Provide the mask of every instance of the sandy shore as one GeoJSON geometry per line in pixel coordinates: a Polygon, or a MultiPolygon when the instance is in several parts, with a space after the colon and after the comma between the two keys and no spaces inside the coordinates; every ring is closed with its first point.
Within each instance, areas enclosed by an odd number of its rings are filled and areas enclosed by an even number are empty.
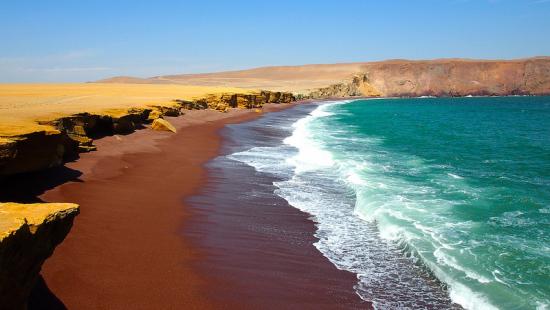
{"type": "MultiPolygon", "coordinates": [[[[199,246],[205,257],[196,263],[197,269],[222,283],[211,290],[210,298],[216,301],[229,303],[244,299],[249,309],[368,309],[371,305],[356,294],[354,287],[357,283],[356,274],[339,270],[313,245],[319,240],[315,237],[317,230],[310,215],[290,206],[288,202],[275,193],[277,187],[273,184],[286,179],[269,173],[259,172],[248,165],[220,155],[206,165],[208,180],[198,193],[186,201],[194,215],[186,222],[184,233],[186,239],[199,246]]],[[[222,154],[227,155],[257,147],[279,147],[290,133],[287,126],[304,117],[318,106],[311,104],[268,115],[264,118],[250,122],[224,127],[220,132],[223,139],[222,154]]]]}
{"type": "MultiPolygon", "coordinates": [[[[178,235],[182,224],[189,215],[182,205],[182,198],[195,192],[204,180],[202,165],[217,153],[220,141],[217,137],[217,131],[225,124],[257,117],[257,113],[241,110],[236,110],[226,114],[213,111],[189,111],[186,115],[170,120],[178,129],[178,134],[142,130],[130,135],[109,137],[96,141],[98,152],[83,154],[80,160],[66,165],[68,169],[82,173],[71,173],[79,178],[46,191],[40,198],[46,201],[77,201],[82,207],[82,211],[68,237],[44,266],[42,274],[48,289],[69,309],[150,309],[162,305],[166,309],[196,308],[214,308],[212,304],[202,296],[200,287],[206,283],[204,278],[189,268],[190,262],[201,257],[178,235]]],[[[267,110],[277,109],[283,106],[269,106],[267,110]]]]}
{"type": "MultiPolygon", "coordinates": [[[[186,115],[169,120],[179,129],[177,134],[142,130],[130,135],[107,137],[97,141],[98,151],[81,155],[80,159],[50,173],[38,177],[34,195],[45,201],[80,203],[81,211],[70,234],[45,264],[42,271],[43,280],[33,293],[30,308],[111,309],[207,309],[254,307],[251,303],[237,298],[227,299],[212,298],[212,292],[220,285],[230,285],[231,278],[221,279],[202,268],[197,268],[208,254],[200,245],[183,237],[185,225],[193,214],[193,210],[186,206],[185,199],[198,193],[207,180],[204,164],[219,153],[221,140],[218,132],[224,125],[256,118],[259,114],[249,110],[234,110],[229,113],[210,111],[189,111],[186,115]]],[[[323,264],[313,266],[332,272],[339,272],[317,252],[312,261],[325,260],[323,264]]],[[[264,111],[275,111],[291,105],[265,105],[264,111]]],[[[313,229],[312,223],[308,221],[309,230],[313,229]]]]}

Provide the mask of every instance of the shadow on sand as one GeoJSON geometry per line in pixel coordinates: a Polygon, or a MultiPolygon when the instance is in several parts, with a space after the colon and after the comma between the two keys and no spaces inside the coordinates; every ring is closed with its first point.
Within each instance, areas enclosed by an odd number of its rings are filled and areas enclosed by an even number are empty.
{"type": "Polygon", "coordinates": [[[63,166],[59,166],[42,171],[32,172],[11,176],[8,178],[0,181],[0,202],[10,202],[29,203],[44,202],[38,197],[46,191],[68,182],[83,182],[78,178],[83,174],[79,171],[63,166]]]}
{"type": "Polygon", "coordinates": [[[67,308],[60,299],[55,296],[48,287],[42,276],[40,276],[32,291],[29,299],[28,306],[27,310],[63,310],[67,308]]]}

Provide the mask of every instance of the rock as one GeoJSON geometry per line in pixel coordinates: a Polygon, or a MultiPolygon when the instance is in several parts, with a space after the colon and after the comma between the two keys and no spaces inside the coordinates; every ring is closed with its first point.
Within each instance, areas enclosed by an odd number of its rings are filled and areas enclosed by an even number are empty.
{"type": "Polygon", "coordinates": [[[125,113],[124,113],[119,117],[112,117],[113,133],[122,134],[128,134],[136,130],[141,124],[147,120],[148,116],[151,111],[150,109],[130,109],[125,113]]]}
{"type": "Polygon", "coordinates": [[[164,116],[168,116],[175,117],[181,115],[181,111],[182,107],[181,103],[176,100],[174,100],[172,106],[156,105],[152,106],[151,105],[152,109],[148,115],[147,119],[148,121],[152,121],[158,118],[162,118],[164,116]]]}
{"type": "Polygon", "coordinates": [[[265,102],[270,103],[289,103],[295,101],[296,99],[293,94],[288,92],[284,92],[266,91],[265,90],[260,93],[265,99],[265,102]]]}
{"type": "Polygon", "coordinates": [[[369,63],[365,64],[361,71],[368,76],[368,83],[386,97],[402,97],[435,96],[442,97],[476,95],[544,95],[550,93],[550,57],[504,61],[467,60],[457,59],[447,59],[427,61],[412,61],[400,60],[369,63]]]}
{"type": "Polygon", "coordinates": [[[163,119],[159,118],[158,118],[154,120],[151,126],[151,127],[153,130],[164,131],[170,131],[176,133],[176,128],[171,124],[167,121],[163,119]]]}
{"type": "Polygon", "coordinates": [[[16,145],[16,140],[5,138],[0,138],[0,171],[2,171],[9,162],[15,158],[17,152],[16,145]]]}
{"type": "Polygon", "coordinates": [[[248,109],[261,108],[266,103],[289,103],[296,100],[292,93],[284,92],[260,91],[261,92],[239,93],[230,93],[210,94],[203,98],[197,99],[191,102],[180,100],[176,101],[181,104],[183,109],[211,109],[225,112],[229,110],[229,108],[237,108],[248,109]]]}
{"type": "Polygon", "coordinates": [[[79,205],[64,203],[46,203],[32,204],[0,203],[0,309],[25,309],[28,297],[37,279],[43,263],[47,258],[51,256],[56,246],[62,242],[72,227],[73,219],[79,212],[79,205]]]}
{"type": "Polygon", "coordinates": [[[39,131],[14,137],[0,139],[0,176],[3,176],[45,169],[60,165],[64,162],[77,156],[78,143],[69,138],[67,134],[56,130],[41,130],[39,131]]]}
{"type": "Polygon", "coordinates": [[[153,110],[153,112],[152,110],[150,114],[149,112],[148,120],[153,121],[156,119],[160,118],[162,115],[161,111],[157,110],[153,110]]]}
{"type": "MultiPolygon", "coordinates": [[[[355,74],[365,74],[368,78],[368,84],[373,88],[366,93],[373,93],[373,89],[383,97],[494,95],[550,95],[550,56],[537,57],[511,60],[480,60],[458,59],[412,60],[397,59],[382,61],[354,63],[293,66],[274,66],[235,71],[201,74],[193,74],[158,76],[148,79],[149,83],[162,82],[193,85],[235,87],[243,87],[248,88],[252,85],[261,85],[263,89],[283,90],[307,96],[310,92],[339,83],[349,84],[348,79],[355,74]]],[[[277,102],[276,94],[274,98],[269,97],[268,102],[277,102]]],[[[343,90],[337,92],[336,96],[341,96],[343,90]]],[[[135,83],[130,78],[129,83],[135,83]]]]}
{"type": "Polygon", "coordinates": [[[103,115],[84,113],[74,115],[47,122],[38,122],[41,126],[36,131],[9,137],[0,137],[0,177],[16,174],[46,169],[61,165],[67,161],[77,159],[80,152],[92,151],[96,149],[93,143],[93,138],[116,134],[128,134],[139,128],[146,120],[152,109],[135,108],[135,109],[106,111],[103,115]]]}
{"type": "Polygon", "coordinates": [[[203,99],[197,99],[192,101],[176,99],[175,102],[179,104],[180,105],[182,109],[189,110],[197,110],[204,109],[208,108],[208,103],[207,105],[206,99],[202,98],[203,99]]]}
{"type": "Polygon", "coordinates": [[[181,115],[181,107],[178,103],[174,101],[172,106],[160,105],[156,105],[152,106],[153,110],[153,111],[150,112],[152,113],[156,111],[161,115],[159,116],[166,116],[175,117],[181,115]]]}
{"type": "Polygon", "coordinates": [[[324,88],[320,88],[310,93],[308,97],[317,99],[318,98],[324,98],[339,97],[343,98],[348,97],[377,97],[381,96],[381,93],[369,84],[369,80],[367,74],[358,74],[353,76],[349,81],[345,81],[341,83],[334,84],[324,88]]]}
{"type": "Polygon", "coordinates": [[[143,127],[143,124],[153,121],[152,128],[156,130],[165,130],[176,132],[175,128],[161,117],[181,115],[181,109],[214,109],[225,113],[232,108],[261,108],[266,102],[284,103],[296,100],[291,93],[263,91],[260,92],[211,94],[191,101],[185,100],[175,100],[169,105],[154,105],[149,108],[114,109],[105,111],[100,114],[92,114],[86,112],[64,117],[54,120],[38,122],[40,126],[33,132],[11,136],[0,136],[0,178],[15,174],[47,169],[53,167],[61,165],[67,161],[77,159],[79,153],[91,151],[97,149],[93,144],[94,139],[116,134],[127,134],[143,127]]]}

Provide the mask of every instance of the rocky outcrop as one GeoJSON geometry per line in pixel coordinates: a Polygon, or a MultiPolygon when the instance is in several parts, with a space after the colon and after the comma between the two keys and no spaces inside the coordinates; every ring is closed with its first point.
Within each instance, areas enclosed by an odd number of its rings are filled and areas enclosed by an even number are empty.
{"type": "Polygon", "coordinates": [[[70,159],[77,154],[78,143],[69,138],[67,134],[55,129],[45,130],[8,138],[0,138],[0,175],[8,175],[39,170],[57,166],[70,159]]]}
{"type": "Polygon", "coordinates": [[[526,95],[543,95],[550,94],[550,58],[545,57],[521,60],[505,61],[478,61],[453,59],[432,61],[393,61],[365,64],[361,69],[368,77],[367,82],[383,96],[387,97],[422,96],[454,96],[483,95],[487,96],[526,95]]]}
{"type": "MultiPolygon", "coordinates": [[[[92,140],[105,136],[116,134],[128,134],[164,116],[179,116],[184,109],[213,109],[226,112],[229,108],[260,108],[266,103],[288,103],[294,101],[295,97],[290,93],[281,92],[261,91],[262,92],[239,93],[227,93],[213,94],[193,100],[175,100],[169,105],[153,105],[147,108],[133,108],[126,110],[120,110],[106,111],[100,114],[81,113],[51,121],[42,121],[40,129],[29,133],[11,136],[0,137],[0,178],[15,174],[41,170],[60,165],[67,161],[77,158],[79,153],[96,150],[92,140]]],[[[175,132],[175,128],[166,125],[161,119],[155,124],[155,129],[162,127],[175,132]]]]}
{"type": "Polygon", "coordinates": [[[536,95],[543,95],[550,94],[550,61],[545,58],[535,58],[523,61],[476,61],[454,60],[426,61],[393,61],[364,64],[361,68],[362,72],[354,75],[352,79],[311,91],[307,97],[311,98],[352,97],[358,96],[365,97],[408,97],[431,96],[441,97],[476,96],[536,95]]]}
{"type": "Polygon", "coordinates": [[[48,123],[42,123],[45,125],[52,125],[60,132],[64,133],[72,140],[77,143],[80,151],[88,151],[96,149],[92,143],[94,138],[115,134],[125,134],[130,133],[141,127],[142,124],[147,121],[152,109],[129,109],[129,110],[100,115],[87,113],[75,114],[77,115],[62,118],[48,123]]]}
{"type": "Polygon", "coordinates": [[[62,118],[49,122],[40,122],[44,129],[29,133],[10,137],[0,137],[0,177],[15,174],[41,170],[60,165],[67,161],[77,158],[80,152],[95,150],[93,139],[107,135],[131,133],[136,129],[141,127],[143,123],[147,121],[151,109],[128,109],[130,110],[107,114],[94,114],[84,113],[62,118]]]}
{"type": "Polygon", "coordinates": [[[0,309],[26,309],[26,301],[38,277],[43,262],[51,256],[56,246],[62,242],[72,227],[73,220],[79,211],[78,205],[61,203],[26,204],[6,203],[0,203],[0,309]]]}
{"type": "Polygon", "coordinates": [[[313,91],[306,97],[309,98],[315,99],[328,98],[335,98],[358,97],[377,97],[382,96],[380,92],[368,83],[368,76],[365,74],[358,74],[353,76],[350,80],[335,84],[322,88],[313,91]]]}
{"type": "Polygon", "coordinates": [[[414,60],[392,60],[373,62],[264,67],[245,70],[200,74],[192,74],[161,76],[137,80],[127,78],[101,81],[105,83],[115,82],[134,83],[139,82],[194,85],[254,88],[259,88],[268,90],[287,91],[306,96],[313,91],[312,97],[320,97],[330,96],[337,97],[358,95],[355,89],[346,89],[352,75],[365,75],[371,90],[364,92],[360,91],[361,95],[377,93],[385,97],[420,96],[456,96],[479,95],[541,95],[550,94],[550,57],[536,57],[527,59],[507,60],[478,60],[460,59],[414,60]]]}
{"type": "Polygon", "coordinates": [[[231,108],[236,108],[249,109],[260,108],[267,103],[289,103],[295,101],[296,99],[292,93],[284,92],[260,91],[262,92],[258,92],[239,94],[230,93],[212,94],[207,96],[193,101],[179,101],[184,109],[204,109],[208,108],[220,111],[226,111],[231,108]]]}
{"type": "Polygon", "coordinates": [[[151,127],[153,130],[162,131],[170,131],[174,133],[176,133],[176,129],[174,126],[164,119],[160,118],[158,118],[154,120],[151,126],[151,127]]]}
{"type": "Polygon", "coordinates": [[[535,58],[523,61],[474,61],[456,60],[424,61],[392,61],[366,64],[361,67],[362,72],[355,74],[351,80],[346,81],[311,91],[308,97],[313,98],[344,97],[352,97],[356,96],[369,97],[381,96],[386,97],[408,97],[431,96],[441,97],[476,96],[536,95],[543,95],[550,94],[550,61],[545,58],[535,58]]]}

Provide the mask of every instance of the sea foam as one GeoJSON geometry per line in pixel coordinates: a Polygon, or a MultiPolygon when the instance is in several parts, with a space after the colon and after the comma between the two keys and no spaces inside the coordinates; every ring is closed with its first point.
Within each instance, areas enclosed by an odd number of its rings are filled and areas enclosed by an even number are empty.
{"type": "MultiPolygon", "coordinates": [[[[521,251],[543,256],[549,250],[544,247],[533,248],[531,243],[496,234],[478,238],[473,232],[493,225],[497,228],[520,227],[529,223],[544,224],[547,207],[533,209],[541,218],[523,218],[531,215],[513,211],[497,213],[486,222],[451,216],[455,210],[461,210],[466,203],[482,201],[488,189],[471,186],[469,174],[446,162],[438,162],[394,149],[385,148],[385,136],[359,135],[357,125],[335,124],[337,118],[354,117],[353,113],[341,108],[344,103],[325,103],[292,125],[293,132],[282,145],[254,149],[230,155],[233,159],[252,165],[258,171],[280,176],[282,180],[274,183],[277,195],[283,197],[293,206],[312,215],[317,227],[316,237],[320,239],[315,245],[336,267],[356,273],[359,280],[355,288],[361,298],[370,301],[379,309],[409,308],[422,308],[429,305],[435,308],[451,308],[451,300],[468,309],[495,309],[493,296],[505,296],[510,300],[520,300],[521,291],[509,290],[514,271],[507,266],[491,261],[500,245],[507,244],[512,247],[506,251],[521,251]]],[[[519,301],[513,305],[518,308],[529,304],[542,309],[547,303],[547,299],[519,301]]],[[[500,158],[483,163],[487,165],[509,163],[500,158]]],[[[474,205],[468,212],[483,212],[474,205]]]]}

